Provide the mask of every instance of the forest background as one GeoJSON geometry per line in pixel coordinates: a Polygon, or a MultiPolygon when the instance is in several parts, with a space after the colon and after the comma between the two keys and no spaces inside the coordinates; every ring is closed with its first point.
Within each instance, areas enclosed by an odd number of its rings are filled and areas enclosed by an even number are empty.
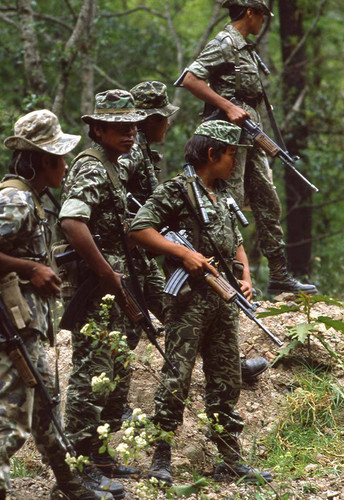
{"type": "MultiPolygon", "coordinates": [[[[51,109],[59,116],[65,130],[71,133],[83,133],[80,150],[87,145],[87,130],[83,128],[80,115],[92,112],[95,93],[111,88],[129,89],[143,80],[159,80],[167,84],[170,100],[181,109],[172,119],[165,143],[158,146],[164,154],[161,179],[169,178],[182,167],[184,145],[201,119],[202,103],[184,89],[174,87],[173,83],[188,64],[197,56],[208,40],[228,22],[227,10],[221,8],[221,1],[207,0],[59,0],[42,1],[22,0],[13,1],[0,0],[1,43],[0,48],[1,82],[0,105],[0,140],[13,133],[14,122],[22,114],[44,107],[51,109]]],[[[269,78],[262,76],[289,151],[301,158],[295,166],[319,188],[319,193],[312,193],[276,159],[272,164],[274,180],[283,206],[283,224],[290,268],[294,273],[311,279],[323,294],[344,298],[344,240],[343,236],[344,214],[344,152],[343,147],[344,73],[343,44],[344,0],[276,0],[268,2],[275,15],[256,39],[258,52],[271,71],[269,78]]],[[[267,264],[257,247],[254,223],[249,213],[252,223],[243,233],[257,289],[266,288],[267,264]]],[[[0,147],[0,174],[6,173],[11,153],[4,147],[0,147]]],[[[269,123],[263,110],[264,130],[273,137],[269,123]]]]}

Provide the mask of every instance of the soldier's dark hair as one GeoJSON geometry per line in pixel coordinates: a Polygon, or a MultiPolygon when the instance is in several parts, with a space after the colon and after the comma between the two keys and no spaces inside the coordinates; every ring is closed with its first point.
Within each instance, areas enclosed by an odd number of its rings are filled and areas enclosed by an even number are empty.
{"type": "Polygon", "coordinates": [[[205,164],[209,161],[208,154],[209,148],[213,148],[212,154],[214,159],[220,158],[221,154],[225,153],[227,149],[228,144],[211,138],[206,136],[198,135],[194,135],[187,143],[185,147],[184,152],[185,161],[193,165],[195,169],[199,168],[205,164]]]}
{"type": "Polygon", "coordinates": [[[232,22],[241,19],[245,14],[247,10],[247,7],[243,7],[239,5],[234,5],[230,7],[229,6],[228,12],[229,10],[229,15],[231,18],[232,22]]]}
{"type": "MultiPolygon", "coordinates": [[[[11,161],[9,167],[9,172],[12,174],[18,175],[26,179],[30,179],[34,177],[35,173],[41,169],[42,163],[42,156],[49,153],[42,152],[38,151],[28,151],[14,150],[11,161]]],[[[57,155],[51,154],[52,162],[52,166],[53,168],[57,167],[58,157],[57,155]]]]}
{"type": "Polygon", "coordinates": [[[104,132],[105,132],[107,128],[108,122],[103,121],[99,120],[100,121],[97,120],[93,121],[89,124],[89,130],[88,135],[91,140],[97,143],[99,143],[99,139],[97,135],[95,134],[94,127],[96,125],[100,126],[104,132]]]}

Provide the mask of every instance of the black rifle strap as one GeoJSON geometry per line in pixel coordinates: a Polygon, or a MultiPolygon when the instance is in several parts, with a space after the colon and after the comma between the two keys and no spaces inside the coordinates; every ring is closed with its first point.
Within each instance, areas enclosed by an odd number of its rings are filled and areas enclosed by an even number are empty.
{"type": "Polygon", "coordinates": [[[194,207],[186,189],[181,183],[178,183],[178,186],[181,192],[183,198],[190,213],[196,221],[200,229],[208,239],[213,249],[215,256],[223,270],[226,276],[228,281],[239,294],[242,295],[240,287],[237,281],[232,272],[225,261],[219,249],[202,222],[200,217],[195,207],[194,207]]]}

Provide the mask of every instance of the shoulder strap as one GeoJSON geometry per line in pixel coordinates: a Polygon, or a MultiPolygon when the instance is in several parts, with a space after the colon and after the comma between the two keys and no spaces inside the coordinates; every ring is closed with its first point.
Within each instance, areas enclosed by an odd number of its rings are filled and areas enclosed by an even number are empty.
{"type": "Polygon", "coordinates": [[[238,48],[236,43],[233,37],[228,31],[224,30],[223,30],[216,35],[215,39],[219,41],[221,43],[227,39],[229,39],[232,45],[234,50],[235,62],[234,68],[235,78],[235,91],[237,92],[241,90],[240,57],[238,48]]]}
{"type": "Polygon", "coordinates": [[[24,178],[13,177],[13,178],[6,179],[0,183],[0,189],[4,189],[10,187],[11,187],[20,191],[28,191],[31,193],[34,203],[37,214],[40,220],[45,220],[46,218],[45,213],[38,195],[37,194],[30,185],[24,178]]]}
{"type": "Polygon", "coordinates": [[[115,189],[117,189],[120,187],[120,183],[118,175],[113,165],[110,161],[106,156],[105,153],[94,148],[88,148],[75,157],[72,162],[71,167],[81,158],[86,156],[90,156],[95,158],[99,160],[103,165],[112,184],[115,189]]]}

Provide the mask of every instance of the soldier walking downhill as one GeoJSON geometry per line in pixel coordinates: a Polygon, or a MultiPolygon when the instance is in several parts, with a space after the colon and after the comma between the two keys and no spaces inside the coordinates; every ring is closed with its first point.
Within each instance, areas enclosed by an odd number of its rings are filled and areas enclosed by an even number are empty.
{"type": "MultiPolygon", "coordinates": [[[[48,255],[49,233],[40,197],[45,187],[58,188],[66,171],[65,155],[73,149],[80,140],[80,136],[63,133],[57,117],[47,109],[29,113],[18,120],[14,127],[14,135],[5,139],[5,145],[14,151],[10,167],[11,175],[5,176],[0,185],[0,285],[3,303],[37,370],[49,391],[53,394],[54,380],[46,359],[42,343],[51,333],[49,300],[59,293],[60,280],[49,265],[48,255]]],[[[51,493],[51,499],[92,500],[113,497],[100,489],[99,483],[88,478],[87,486],[80,475],[71,472],[65,461],[66,448],[56,430],[36,388],[26,386],[11,358],[2,325],[0,329],[0,499],[4,500],[10,489],[10,459],[32,433],[36,446],[53,471],[57,482],[51,493]]],[[[60,414],[57,419],[62,421],[60,414]]]]}
{"type": "MultiPolygon", "coordinates": [[[[222,6],[228,9],[232,21],[210,41],[192,64],[188,68],[182,84],[197,97],[204,101],[214,109],[220,109],[226,114],[230,122],[240,126],[246,118],[250,118],[261,126],[261,120],[258,109],[263,96],[258,63],[254,51],[254,44],[248,38],[249,34],[256,35],[261,31],[265,16],[273,16],[267,6],[265,0],[224,0],[222,6]],[[235,105],[229,100],[235,96],[240,105],[235,105]]],[[[248,199],[255,219],[260,249],[268,261],[270,272],[268,287],[268,293],[294,292],[317,293],[315,285],[301,283],[289,275],[284,250],[283,233],[280,222],[281,210],[280,202],[271,179],[271,173],[266,154],[260,147],[255,144],[252,138],[244,132],[241,141],[247,144],[253,144],[253,148],[247,151],[242,148],[237,154],[238,165],[229,183],[230,189],[239,207],[243,206],[245,195],[248,199]]]]}

